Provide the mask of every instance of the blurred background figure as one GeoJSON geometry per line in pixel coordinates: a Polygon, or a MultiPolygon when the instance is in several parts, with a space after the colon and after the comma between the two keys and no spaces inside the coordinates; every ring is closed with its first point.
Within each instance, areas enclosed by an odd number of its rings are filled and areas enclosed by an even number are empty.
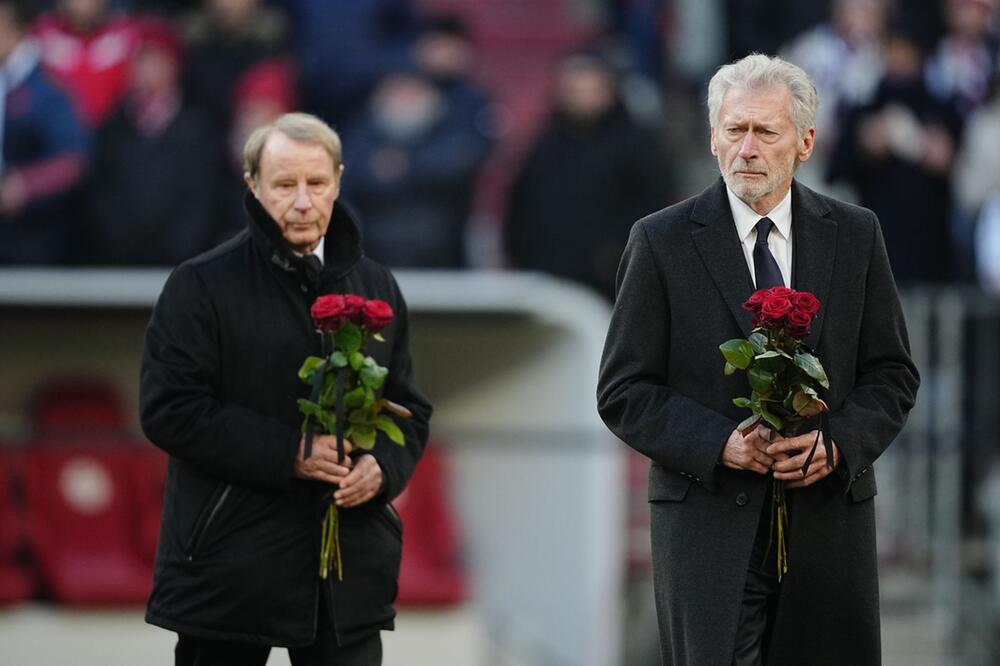
{"type": "Polygon", "coordinates": [[[232,115],[227,123],[229,127],[227,138],[226,157],[218,197],[218,220],[220,224],[220,241],[242,230],[247,224],[244,202],[244,196],[247,190],[243,177],[243,148],[252,131],[297,108],[294,74],[291,64],[284,57],[259,62],[242,74],[235,84],[231,101],[232,115]]]}
{"type": "Polygon", "coordinates": [[[926,78],[928,90],[938,100],[951,104],[963,119],[986,99],[991,78],[997,66],[996,38],[997,0],[943,0],[946,31],[941,37],[927,61],[926,78]]]}
{"type": "Polygon", "coordinates": [[[233,113],[234,90],[240,77],[256,64],[284,53],[287,39],[287,22],[283,13],[266,5],[264,0],[206,0],[200,9],[186,17],[184,21],[185,50],[184,87],[188,102],[210,114],[211,121],[218,127],[228,131],[233,113]]]}
{"type": "Polygon", "coordinates": [[[912,32],[898,24],[890,30],[885,50],[885,72],[871,101],[847,110],[838,146],[830,167],[830,179],[835,182],[843,180],[857,189],[861,205],[874,211],[879,217],[896,281],[902,285],[929,282],[944,282],[955,277],[949,224],[951,205],[950,173],[960,130],[960,120],[950,106],[939,101],[927,90],[923,75],[924,55],[912,32]]]}
{"type": "Polygon", "coordinates": [[[92,262],[110,265],[174,265],[209,248],[219,234],[213,207],[221,171],[218,162],[221,155],[220,138],[199,112],[187,106],[180,89],[181,55],[179,38],[172,25],[149,18],[138,24],[138,45],[130,70],[126,99],[120,109],[97,133],[98,148],[90,193],[92,262]]]}
{"type": "Polygon", "coordinates": [[[46,69],[71,95],[82,118],[89,127],[94,128],[111,115],[125,94],[128,78],[128,71],[137,38],[136,22],[127,15],[112,10],[110,0],[56,0],[52,10],[39,19],[36,30],[41,46],[46,69]]]}
{"type": "Polygon", "coordinates": [[[88,138],[67,97],[49,78],[41,66],[41,52],[37,41],[28,36],[31,20],[29,0],[0,0],[0,264],[62,264],[74,254],[75,227],[80,223],[72,213],[71,197],[86,168],[88,138]]]}
{"type": "Polygon", "coordinates": [[[857,107],[870,101],[883,75],[884,67],[883,38],[889,10],[888,0],[832,0],[829,19],[799,35],[782,49],[781,56],[801,67],[810,75],[821,101],[816,118],[816,141],[812,158],[798,169],[796,178],[808,186],[823,191],[831,189],[825,182],[825,173],[830,154],[839,132],[838,122],[842,115],[845,107],[857,107]]]}
{"type": "Polygon", "coordinates": [[[475,81],[476,60],[474,43],[468,27],[459,15],[453,14],[435,14],[425,19],[414,49],[415,59],[421,71],[436,85],[445,96],[450,123],[457,127],[462,125],[468,133],[468,142],[479,144],[479,149],[484,156],[489,152],[496,134],[490,94],[475,81]]]}
{"type": "Polygon", "coordinates": [[[345,161],[344,194],[347,201],[357,207],[361,215],[366,253],[391,267],[434,268],[457,268],[463,266],[465,232],[473,188],[488,147],[470,129],[464,118],[452,108],[449,96],[422,73],[409,69],[390,74],[380,82],[363,117],[347,130],[344,139],[345,161]]]}
{"type": "Polygon", "coordinates": [[[528,270],[541,270],[589,286],[610,300],[618,263],[632,224],[639,218],[671,203],[671,168],[666,157],[662,137],[650,129],[639,125],[626,113],[621,102],[616,74],[606,60],[591,52],[571,54],[559,64],[555,77],[551,115],[530,151],[515,180],[509,196],[504,230],[507,256],[512,267],[528,270]]]}
{"type": "Polygon", "coordinates": [[[418,27],[416,11],[408,0],[277,0],[274,4],[288,11],[294,36],[293,49],[299,68],[298,88],[304,110],[320,116],[340,132],[351,118],[362,110],[369,95],[382,76],[406,61],[418,27]]]}

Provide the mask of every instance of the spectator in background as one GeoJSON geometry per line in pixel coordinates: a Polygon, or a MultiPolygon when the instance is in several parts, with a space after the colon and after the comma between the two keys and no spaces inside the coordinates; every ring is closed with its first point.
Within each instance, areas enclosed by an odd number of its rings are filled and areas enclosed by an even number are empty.
{"type": "Polygon", "coordinates": [[[93,259],[100,263],[138,265],[174,265],[210,247],[218,233],[213,209],[220,169],[217,156],[221,156],[217,134],[201,114],[185,105],[180,88],[181,53],[179,40],[171,25],[150,18],[141,24],[139,43],[131,69],[127,99],[118,113],[98,133],[98,149],[91,192],[93,259]]]}
{"type": "Polygon", "coordinates": [[[947,30],[928,60],[925,73],[928,90],[939,100],[953,105],[957,113],[964,119],[984,101],[989,91],[989,84],[996,67],[996,52],[995,35],[991,35],[997,18],[997,0],[945,0],[944,4],[947,30]]]}
{"type": "Polygon", "coordinates": [[[128,16],[110,11],[109,0],[56,0],[54,10],[43,15],[38,21],[37,30],[46,69],[70,94],[77,106],[78,112],[88,126],[94,129],[112,114],[125,94],[128,78],[128,70],[136,44],[137,34],[135,21],[128,16]]]}
{"type": "Polygon", "coordinates": [[[232,101],[232,117],[227,123],[229,127],[225,172],[218,202],[220,209],[218,217],[222,227],[219,242],[246,227],[246,214],[244,204],[246,185],[242,179],[243,169],[243,147],[255,128],[268,124],[297,107],[292,66],[287,60],[279,58],[260,62],[245,72],[236,83],[232,101]]]}
{"type": "Polygon", "coordinates": [[[478,143],[484,156],[489,152],[496,136],[495,120],[493,116],[490,95],[474,81],[475,59],[475,46],[467,27],[459,16],[451,14],[442,14],[427,18],[415,47],[415,59],[423,73],[437,85],[446,98],[449,122],[464,127],[468,133],[470,142],[478,143]]]}
{"type": "Polygon", "coordinates": [[[449,106],[449,98],[425,76],[412,70],[400,70],[384,78],[377,87],[364,117],[346,133],[344,197],[361,212],[366,252],[376,260],[392,267],[457,268],[464,263],[464,237],[473,187],[486,154],[482,142],[474,138],[466,125],[456,119],[449,106]]]}
{"type": "Polygon", "coordinates": [[[298,89],[304,109],[315,113],[338,128],[343,128],[356,115],[361,113],[372,90],[384,74],[407,62],[418,25],[410,0],[276,0],[275,4],[286,9],[291,21],[293,50],[299,69],[298,89]]]}
{"type": "Polygon", "coordinates": [[[951,204],[950,176],[960,124],[951,107],[935,99],[926,88],[923,77],[923,54],[912,33],[900,26],[891,31],[886,44],[886,71],[872,101],[849,111],[830,169],[831,181],[845,180],[856,188],[862,205],[874,211],[880,219],[896,281],[900,284],[948,281],[954,276],[949,227],[951,204]]]}
{"type": "Polygon", "coordinates": [[[670,203],[669,169],[661,138],[637,124],[625,113],[618,94],[616,74],[605,60],[592,53],[571,54],[558,66],[552,115],[533,146],[512,187],[507,206],[505,229],[506,252],[511,265],[519,269],[540,270],[581,282],[611,299],[616,270],[633,221],[670,203]]]}
{"type": "Polygon", "coordinates": [[[980,284],[993,295],[1000,295],[1000,153],[997,149],[1000,145],[1000,75],[994,78],[991,95],[986,103],[971,114],[963,134],[963,142],[956,158],[952,179],[955,196],[954,234],[960,252],[961,266],[975,268],[980,284]]]}
{"type": "Polygon", "coordinates": [[[281,54],[285,48],[287,39],[287,20],[281,12],[265,5],[263,0],[207,0],[202,8],[188,17],[184,22],[186,45],[184,79],[186,96],[189,103],[209,113],[212,121],[221,130],[228,130],[233,112],[234,90],[240,77],[256,64],[281,54]]]}
{"type": "Polygon", "coordinates": [[[74,248],[72,234],[74,223],[69,196],[84,174],[87,160],[87,135],[65,94],[50,80],[41,67],[41,54],[37,41],[28,36],[31,19],[28,0],[0,0],[0,264],[58,264],[70,259],[74,248]]]}
{"type": "Polygon", "coordinates": [[[810,187],[823,190],[827,163],[839,132],[839,121],[845,107],[857,107],[870,101],[883,75],[884,65],[883,42],[888,12],[887,0],[835,0],[831,8],[830,20],[822,23],[797,37],[782,49],[782,57],[804,69],[816,87],[819,98],[823,101],[818,110],[816,122],[817,134],[812,159],[801,167],[796,174],[796,179],[810,187]]]}

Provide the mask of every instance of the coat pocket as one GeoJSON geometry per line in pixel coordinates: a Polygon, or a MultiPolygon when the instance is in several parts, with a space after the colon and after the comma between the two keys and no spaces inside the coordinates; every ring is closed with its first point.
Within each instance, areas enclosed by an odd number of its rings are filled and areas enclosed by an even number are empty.
{"type": "Polygon", "coordinates": [[[648,502],[665,501],[680,502],[684,500],[692,481],[668,470],[657,464],[652,464],[649,471],[648,482],[648,502]]]}
{"type": "Polygon", "coordinates": [[[213,493],[198,517],[185,551],[188,560],[192,561],[198,554],[205,537],[209,531],[219,512],[225,503],[232,489],[231,484],[221,483],[213,493]]]}

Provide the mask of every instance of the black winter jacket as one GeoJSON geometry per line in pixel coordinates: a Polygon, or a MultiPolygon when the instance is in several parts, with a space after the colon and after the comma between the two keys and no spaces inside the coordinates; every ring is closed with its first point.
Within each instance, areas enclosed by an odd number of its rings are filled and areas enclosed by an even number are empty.
{"type": "Polygon", "coordinates": [[[392,629],[401,547],[401,524],[388,502],[403,490],[426,443],[431,407],[413,385],[406,306],[391,272],[363,256],[357,226],[343,205],[336,204],[325,242],[325,264],[320,276],[311,276],[283,239],[275,222],[251,195],[246,196],[249,228],[216,248],[181,264],[167,280],[147,328],[140,384],[141,423],[150,440],[170,454],[155,578],[146,618],[151,624],[196,637],[294,647],[313,643],[317,632],[319,594],[328,595],[338,642],[348,644],[381,629],[392,629]],[[353,293],[389,301],[397,316],[383,334],[385,343],[373,343],[368,352],[390,370],[383,395],[413,411],[413,419],[399,422],[407,438],[402,448],[380,435],[372,452],[383,470],[385,486],[381,496],[357,508],[340,511],[344,580],[318,578],[321,521],[333,487],[291,477],[303,422],[295,401],[309,393],[296,374],[306,356],[321,354],[321,341],[310,320],[309,308],[317,294],[353,293]]]}

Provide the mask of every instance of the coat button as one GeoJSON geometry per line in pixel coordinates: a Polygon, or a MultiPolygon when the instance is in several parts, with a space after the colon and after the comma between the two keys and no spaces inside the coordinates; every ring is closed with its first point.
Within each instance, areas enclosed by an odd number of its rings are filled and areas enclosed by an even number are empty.
{"type": "Polygon", "coordinates": [[[746,493],[741,492],[737,495],[735,500],[737,505],[741,507],[748,504],[749,499],[746,493]]]}

